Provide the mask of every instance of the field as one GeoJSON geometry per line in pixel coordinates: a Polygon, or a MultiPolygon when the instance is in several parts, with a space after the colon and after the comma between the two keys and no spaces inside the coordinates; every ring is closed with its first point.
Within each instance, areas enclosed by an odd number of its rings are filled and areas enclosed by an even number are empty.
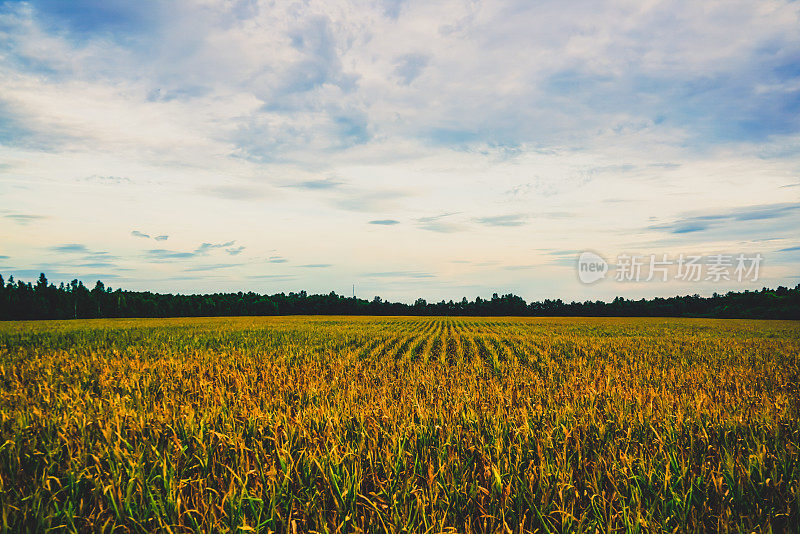
{"type": "Polygon", "coordinates": [[[278,531],[301,532],[550,532],[797,531],[800,520],[800,326],[797,322],[670,319],[587,319],[278,317],[156,320],[110,320],[0,323],[0,502],[3,531],[227,532],[278,531]]]}

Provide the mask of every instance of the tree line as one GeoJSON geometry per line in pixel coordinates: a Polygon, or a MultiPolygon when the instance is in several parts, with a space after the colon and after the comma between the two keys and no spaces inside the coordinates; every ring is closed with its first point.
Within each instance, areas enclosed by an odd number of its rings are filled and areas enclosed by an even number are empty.
{"type": "Polygon", "coordinates": [[[629,316],[800,319],[800,286],[727,293],[704,297],[696,295],[634,300],[618,297],[610,302],[598,301],[564,302],[560,299],[528,302],[518,296],[494,294],[492,298],[429,303],[420,298],[412,304],[384,301],[379,297],[369,300],[335,294],[309,294],[305,291],[266,295],[250,292],[181,295],[111,289],[98,280],[91,291],[77,278],[68,284],[53,285],[42,272],[36,283],[17,281],[11,275],[6,283],[0,274],[0,320],[95,318],[216,316],[325,314],[338,315],[539,316],[629,316]]]}

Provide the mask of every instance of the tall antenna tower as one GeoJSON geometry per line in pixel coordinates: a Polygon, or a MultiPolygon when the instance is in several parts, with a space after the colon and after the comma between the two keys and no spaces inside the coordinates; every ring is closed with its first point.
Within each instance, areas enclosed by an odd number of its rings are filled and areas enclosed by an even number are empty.
{"type": "Polygon", "coordinates": [[[353,298],[355,298],[355,291],[354,287],[355,287],[353,283],[352,289],[353,288],[352,290],[353,294],[353,298]]]}

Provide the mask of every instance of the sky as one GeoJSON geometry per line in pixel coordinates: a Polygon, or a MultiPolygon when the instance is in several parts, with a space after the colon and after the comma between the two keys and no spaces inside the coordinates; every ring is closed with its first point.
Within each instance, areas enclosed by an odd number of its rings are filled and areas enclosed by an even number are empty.
{"type": "Polygon", "coordinates": [[[229,291],[337,293],[410,302],[419,297],[434,301],[512,292],[528,300],[638,298],[798,285],[800,274],[800,1],[443,1],[385,0],[381,2],[220,0],[216,1],[41,0],[28,2],[0,1],[0,273],[31,281],[43,271],[53,283],[78,278],[88,285],[101,278],[110,287],[186,293],[229,291]],[[665,257],[670,261],[683,256],[762,256],[757,279],[617,279],[624,256],[665,257]],[[577,259],[588,250],[610,263],[609,276],[589,285],[578,280],[577,259]]]}

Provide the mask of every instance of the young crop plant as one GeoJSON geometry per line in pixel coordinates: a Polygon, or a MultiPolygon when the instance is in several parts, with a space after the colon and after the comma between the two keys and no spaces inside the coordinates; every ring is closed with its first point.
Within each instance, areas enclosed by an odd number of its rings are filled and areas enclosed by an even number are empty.
{"type": "Polygon", "coordinates": [[[690,319],[362,317],[269,317],[265,318],[98,320],[0,323],[0,508],[3,532],[505,532],[796,532],[800,523],[800,326],[797,322],[690,319]]]}

